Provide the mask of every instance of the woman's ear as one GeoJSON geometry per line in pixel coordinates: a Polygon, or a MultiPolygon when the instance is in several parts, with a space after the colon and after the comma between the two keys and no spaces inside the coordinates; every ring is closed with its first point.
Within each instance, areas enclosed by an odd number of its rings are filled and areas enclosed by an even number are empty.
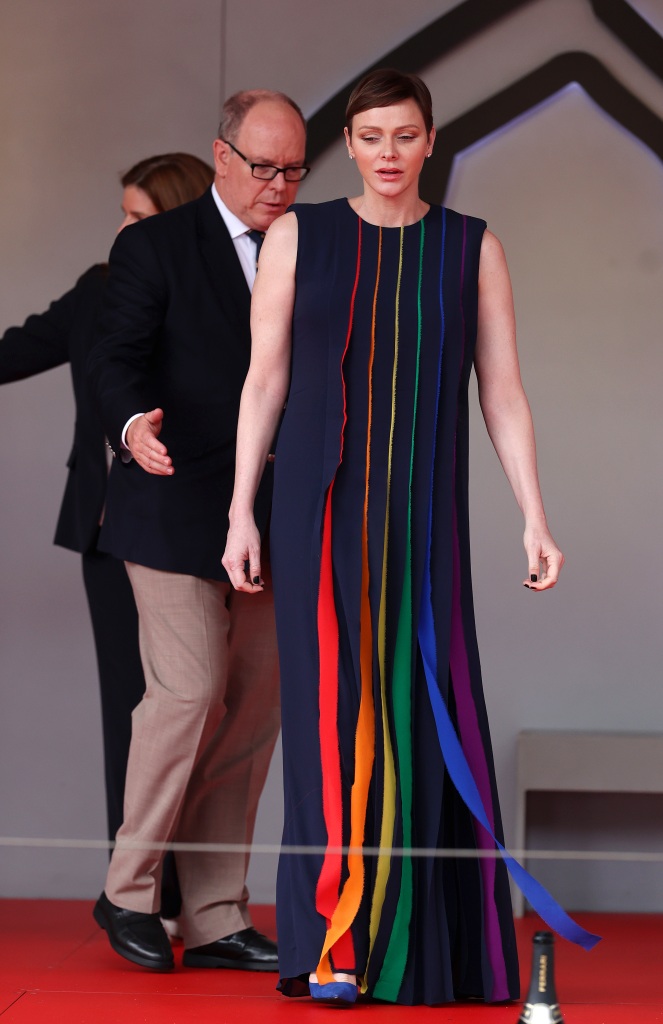
{"type": "Polygon", "coordinates": [[[345,139],[349,157],[351,160],[354,159],[354,153],[352,148],[350,134],[347,127],[345,127],[344,130],[345,139]]]}

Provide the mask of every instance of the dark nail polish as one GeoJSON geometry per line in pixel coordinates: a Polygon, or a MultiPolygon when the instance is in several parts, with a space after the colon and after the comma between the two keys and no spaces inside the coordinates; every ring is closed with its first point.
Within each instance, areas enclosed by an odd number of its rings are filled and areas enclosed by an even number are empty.
{"type": "Polygon", "coordinates": [[[538,576],[535,574],[531,574],[530,579],[531,582],[537,582],[538,580],[538,576]]]}
{"type": "Polygon", "coordinates": [[[252,582],[255,585],[259,585],[260,583],[260,577],[256,575],[256,576],[253,577],[252,582]]]}

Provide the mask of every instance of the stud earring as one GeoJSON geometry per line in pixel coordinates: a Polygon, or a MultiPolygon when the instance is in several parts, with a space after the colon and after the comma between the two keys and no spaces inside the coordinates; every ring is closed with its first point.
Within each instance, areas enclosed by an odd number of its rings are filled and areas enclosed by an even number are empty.
{"type": "Polygon", "coordinates": [[[348,155],[349,155],[349,159],[352,160],[353,160],[353,156],[350,152],[348,155]]]}

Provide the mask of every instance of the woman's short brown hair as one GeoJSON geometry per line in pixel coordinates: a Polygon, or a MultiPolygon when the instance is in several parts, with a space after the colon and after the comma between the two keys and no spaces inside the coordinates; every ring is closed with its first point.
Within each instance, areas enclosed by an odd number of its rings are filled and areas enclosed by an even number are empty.
{"type": "Polygon", "coordinates": [[[421,111],[427,134],[433,129],[432,97],[423,80],[416,75],[402,72],[392,68],[378,68],[367,73],[359,82],[350,95],[346,109],[346,127],[351,131],[353,117],[366,110],[390,106],[412,98],[421,111]]]}
{"type": "Polygon", "coordinates": [[[214,171],[212,167],[200,158],[187,153],[170,153],[144,159],[132,167],[120,177],[123,188],[132,185],[145,192],[159,212],[164,212],[182,204],[194,200],[204,193],[213,181],[214,171]]]}

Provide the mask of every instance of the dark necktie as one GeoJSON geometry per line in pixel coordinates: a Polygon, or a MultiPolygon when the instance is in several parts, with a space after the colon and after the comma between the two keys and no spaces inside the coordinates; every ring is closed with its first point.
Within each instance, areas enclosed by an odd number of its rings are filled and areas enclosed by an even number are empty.
{"type": "Polygon", "coordinates": [[[257,269],[260,250],[266,233],[251,229],[247,232],[248,236],[256,245],[256,269],[257,269]]]}

